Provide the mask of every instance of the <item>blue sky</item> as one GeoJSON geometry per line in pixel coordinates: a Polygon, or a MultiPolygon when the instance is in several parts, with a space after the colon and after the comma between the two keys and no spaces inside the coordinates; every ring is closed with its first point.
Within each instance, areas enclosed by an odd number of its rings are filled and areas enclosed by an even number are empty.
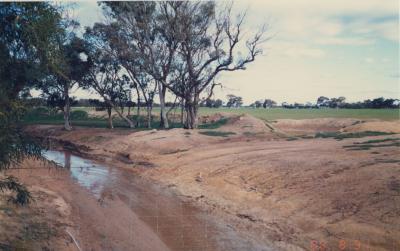
{"type": "MultiPolygon", "coordinates": [[[[315,102],[318,96],[322,95],[330,97],[345,96],[350,102],[383,96],[389,98],[400,98],[399,75],[399,5],[397,0],[278,0],[261,0],[243,1],[238,0],[233,2],[235,11],[247,10],[248,15],[245,25],[251,31],[263,23],[267,23],[269,27],[267,35],[271,36],[270,40],[263,45],[264,55],[260,57],[245,71],[236,72],[220,76],[218,80],[225,87],[215,91],[216,96],[222,98],[230,93],[241,95],[247,104],[259,99],[271,98],[279,102],[303,102],[310,101],[315,102]]],[[[75,7],[74,14],[82,26],[89,26],[102,19],[101,10],[94,1],[79,1],[75,7]]],[[[73,95],[81,97],[88,94],[77,90],[73,95]]]]}

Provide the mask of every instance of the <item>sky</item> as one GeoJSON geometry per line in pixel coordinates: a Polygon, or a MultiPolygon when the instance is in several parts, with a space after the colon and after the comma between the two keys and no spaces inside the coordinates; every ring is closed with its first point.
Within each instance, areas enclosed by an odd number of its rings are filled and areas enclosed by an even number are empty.
{"type": "MultiPolygon", "coordinates": [[[[344,96],[351,102],[379,97],[400,98],[399,69],[399,0],[263,0],[235,0],[234,11],[238,12],[247,10],[245,28],[250,32],[265,23],[268,28],[266,35],[270,38],[263,45],[263,55],[259,57],[243,71],[225,73],[217,79],[224,87],[215,89],[215,98],[226,99],[226,94],[242,95],[245,105],[261,99],[270,98],[278,102],[315,102],[319,96],[335,97],[344,96]]],[[[91,25],[102,20],[101,10],[95,1],[78,1],[74,8],[74,15],[82,27],[91,25]]],[[[88,93],[77,89],[71,94],[80,98],[87,97],[88,93]]]]}

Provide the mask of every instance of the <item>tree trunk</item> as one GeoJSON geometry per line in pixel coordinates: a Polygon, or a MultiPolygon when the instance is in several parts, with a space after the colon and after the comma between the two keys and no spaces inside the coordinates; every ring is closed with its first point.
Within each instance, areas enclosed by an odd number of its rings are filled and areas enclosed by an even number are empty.
{"type": "Polygon", "coordinates": [[[115,110],[119,117],[123,119],[128,124],[130,128],[135,128],[135,126],[133,122],[128,118],[125,116],[119,111],[117,106],[111,101],[108,98],[104,97],[103,97],[107,104],[113,108],[115,110]]]}
{"type": "Polygon", "coordinates": [[[136,127],[140,127],[140,97],[138,92],[137,105],[137,116],[136,127]]]}
{"type": "Polygon", "coordinates": [[[168,118],[166,113],[165,100],[166,91],[166,87],[163,86],[161,82],[158,82],[159,95],[160,101],[160,127],[166,129],[170,128],[169,127],[168,118]]]}
{"type": "Polygon", "coordinates": [[[184,120],[185,122],[184,117],[184,106],[185,108],[184,103],[184,99],[182,99],[181,102],[181,124],[184,125],[184,120]]]}
{"type": "Polygon", "coordinates": [[[198,125],[198,121],[197,117],[198,107],[197,99],[196,97],[193,101],[191,100],[186,100],[185,105],[186,118],[184,126],[185,129],[196,129],[198,125]]]}
{"type": "Polygon", "coordinates": [[[152,112],[152,105],[147,105],[147,128],[152,128],[151,124],[152,120],[151,114],[152,112]]]}
{"type": "Polygon", "coordinates": [[[65,151],[64,154],[64,167],[68,169],[71,169],[71,153],[67,151],[65,151]]]}
{"type": "Polygon", "coordinates": [[[114,128],[113,126],[112,111],[112,107],[107,107],[108,119],[108,127],[109,129],[113,129],[114,128]]]}
{"type": "Polygon", "coordinates": [[[72,130],[72,128],[70,122],[70,106],[69,89],[69,84],[65,84],[64,87],[64,101],[65,103],[63,111],[64,115],[64,129],[68,131],[72,130]]]}

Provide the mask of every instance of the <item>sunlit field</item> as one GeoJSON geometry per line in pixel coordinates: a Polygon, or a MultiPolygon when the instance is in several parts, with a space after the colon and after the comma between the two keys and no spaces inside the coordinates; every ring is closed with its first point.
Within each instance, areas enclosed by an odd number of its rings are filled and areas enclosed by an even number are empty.
{"type": "Polygon", "coordinates": [[[218,112],[225,112],[237,114],[249,114],[258,118],[266,120],[285,119],[301,119],[324,118],[346,118],[369,119],[394,120],[399,119],[400,109],[333,109],[329,108],[321,109],[296,109],[274,108],[270,109],[256,108],[241,108],[237,109],[227,108],[200,108],[200,115],[205,115],[212,114],[218,112]]]}

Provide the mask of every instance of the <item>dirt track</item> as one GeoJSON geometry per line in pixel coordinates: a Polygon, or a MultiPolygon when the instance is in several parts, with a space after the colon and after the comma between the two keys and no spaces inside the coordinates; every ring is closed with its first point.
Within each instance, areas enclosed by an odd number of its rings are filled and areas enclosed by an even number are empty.
{"type": "MultiPolygon", "coordinates": [[[[340,141],[334,139],[292,138],[287,136],[307,134],[318,131],[336,131],[354,127],[355,121],[341,122],[334,126],[322,124],[313,129],[307,121],[296,125],[280,122],[272,126],[273,131],[245,116],[217,130],[237,133],[226,138],[201,135],[198,131],[189,132],[181,129],[174,129],[167,131],[147,131],[127,134],[124,130],[83,129],[79,128],[72,132],[61,131],[58,127],[42,126],[32,129],[37,133],[72,142],[77,145],[88,147],[84,153],[91,158],[113,167],[123,169],[156,183],[176,194],[180,194],[203,210],[209,212],[210,219],[216,218],[235,233],[237,237],[251,244],[255,251],[258,244],[278,250],[322,250],[366,250],[397,250],[400,246],[400,172],[399,147],[390,144],[369,149],[357,150],[347,147],[363,141],[400,137],[396,135],[344,139],[340,141]]],[[[61,196],[67,204],[74,205],[74,201],[86,201],[79,203],[79,211],[86,227],[104,229],[95,220],[102,217],[107,219],[113,215],[128,215],[121,211],[125,207],[118,201],[110,201],[104,212],[94,214],[99,203],[94,199],[87,201],[86,191],[61,179],[45,186],[61,196]]],[[[157,242],[150,229],[143,241],[156,245],[154,250],[165,250],[166,241],[157,242]]],[[[44,184],[35,172],[34,177],[20,174],[22,180],[35,185],[44,184]]],[[[82,242],[93,237],[83,227],[79,233],[82,242]]],[[[120,223],[109,227],[108,237],[117,232],[117,226],[124,225],[123,218],[120,223]]],[[[129,245],[124,236],[118,236],[112,241],[129,245]]],[[[72,223],[77,215],[72,207],[72,223]]],[[[223,239],[217,239],[216,243],[223,244],[223,239]]],[[[101,246],[92,245],[97,251],[101,246]]],[[[145,223],[144,230],[149,224],[145,223]]]]}

